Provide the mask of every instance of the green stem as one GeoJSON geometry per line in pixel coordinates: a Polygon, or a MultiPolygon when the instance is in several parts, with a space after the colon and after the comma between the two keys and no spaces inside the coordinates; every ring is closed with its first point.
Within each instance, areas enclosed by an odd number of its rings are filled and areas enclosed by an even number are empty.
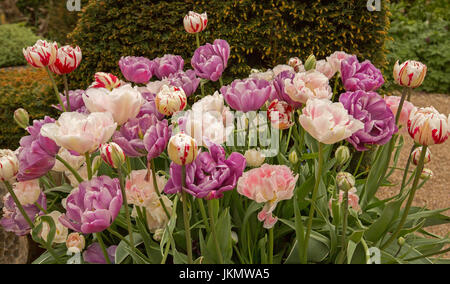
{"type": "Polygon", "coordinates": [[[200,46],[199,33],[195,33],[196,39],[197,48],[201,47],[200,46]]]}
{"type": "Polygon", "coordinates": [[[274,244],[274,231],[273,227],[269,229],[269,264],[273,264],[273,260],[274,244]]]}
{"type": "Polygon", "coordinates": [[[97,238],[98,242],[99,243],[104,256],[107,263],[107,264],[111,264],[111,262],[109,258],[107,250],[104,243],[101,235],[102,233],[100,232],[95,234],[97,238]]]}
{"type": "Polygon", "coordinates": [[[16,205],[30,227],[32,229],[34,229],[34,225],[30,218],[24,209],[22,205],[14,192],[14,191],[11,185],[8,181],[3,181],[9,193],[13,199],[16,205]]]}
{"type": "Polygon", "coordinates": [[[215,245],[217,254],[219,259],[219,264],[223,264],[224,263],[222,254],[220,248],[219,242],[218,241],[216,232],[215,227],[215,223],[214,208],[213,200],[208,200],[207,202],[209,211],[211,226],[210,224],[212,236],[214,240],[215,245]]]}
{"type": "Polygon", "coordinates": [[[87,152],[85,155],[87,168],[88,178],[88,180],[91,180],[92,178],[92,167],[90,154],[87,152]]]}
{"type": "Polygon", "coordinates": [[[357,174],[363,159],[365,151],[362,151],[360,155],[360,157],[356,168],[353,174],[353,176],[356,176],[357,174]]]}
{"type": "Polygon", "coordinates": [[[411,258],[405,259],[405,261],[411,261],[419,259],[428,257],[441,254],[445,253],[450,251],[450,248],[449,248],[436,252],[430,253],[423,255],[411,258]]]}
{"type": "Polygon", "coordinates": [[[343,205],[344,205],[343,210],[344,210],[343,215],[343,219],[342,236],[342,240],[341,257],[341,261],[339,262],[343,263],[344,262],[347,248],[347,243],[346,236],[347,232],[348,216],[348,190],[346,190],[344,194],[344,198],[343,205]]]}
{"type": "Polygon", "coordinates": [[[309,240],[312,228],[312,224],[315,210],[315,202],[316,202],[319,185],[321,180],[323,164],[323,147],[321,142],[318,142],[319,157],[318,166],[318,170],[316,174],[316,179],[311,201],[311,207],[308,220],[307,229],[304,242],[303,261],[304,264],[308,263],[307,262],[307,252],[309,240]]]}
{"type": "Polygon", "coordinates": [[[381,249],[384,249],[396,239],[400,231],[405,223],[415,195],[417,188],[418,183],[423,170],[424,165],[424,161],[426,154],[427,146],[423,146],[418,165],[416,171],[415,179],[414,179],[410,194],[400,222],[396,230],[386,242],[385,244],[381,246],[381,249]]]}
{"type": "Polygon", "coordinates": [[[219,77],[219,82],[221,87],[224,85],[222,77],[219,77]]]}
{"type": "Polygon", "coordinates": [[[403,107],[403,105],[405,101],[409,88],[405,87],[404,86],[402,93],[401,99],[398,108],[397,113],[395,119],[396,124],[398,124],[400,116],[401,116],[401,112],[403,107]]]}
{"type": "Polygon", "coordinates": [[[170,246],[171,242],[169,242],[171,241],[167,242],[163,257],[161,261],[161,264],[165,264],[165,263],[167,259],[170,248],[170,246]]]}
{"type": "Polygon", "coordinates": [[[57,155],[56,154],[55,158],[59,161],[72,173],[79,183],[83,182],[84,181],[83,179],[76,170],[67,163],[61,156],[57,155]]]}
{"type": "Polygon", "coordinates": [[[292,128],[295,126],[291,126],[289,129],[287,140],[285,149],[284,153],[286,153],[288,149],[291,136],[292,130],[292,128]]]}
{"type": "Polygon", "coordinates": [[[404,191],[406,179],[409,171],[409,167],[411,162],[412,156],[411,158],[413,151],[418,147],[416,146],[418,145],[414,144],[411,149],[407,162],[406,167],[405,167],[403,176],[401,186],[399,195],[402,196],[402,195],[404,191]]]}
{"type": "Polygon", "coordinates": [[[117,170],[118,175],[120,183],[121,190],[123,199],[123,203],[125,211],[125,214],[127,222],[129,236],[130,242],[132,245],[131,249],[135,248],[134,247],[133,233],[131,221],[131,217],[130,217],[128,204],[126,194],[125,188],[125,184],[122,172],[120,168],[120,166],[117,170]]]}
{"type": "Polygon", "coordinates": [[[34,203],[40,211],[44,212],[44,214],[48,214],[48,212],[37,202],[34,203]]]}
{"type": "Polygon", "coordinates": [[[55,94],[63,112],[67,111],[66,110],[66,109],[59,94],[59,92],[56,84],[50,70],[49,70],[48,66],[45,66],[45,68],[50,79],[52,83],[55,94]]]}
{"type": "Polygon", "coordinates": [[[187,205],[188,201],[187,195],[185,189],[186,168],[185,165],[182,165],[182,191],[181,189],[183,212],[183,217],[185,230],[186,244],[188,261],[188,265],[193,263],[192,252],[192,244],[190,230],[188,211],[187,205]]]}
{"type": "Polygon", "coordinates": [[[151,170],[152,174],[153,184],[161,205],[168,219],[170,220],[171,217],[168,211],[162,198],[161,199],[161,194],[158,188],[158,186],[156,178],[156,172],[154,160],[153,158],[150,163],[151,165],[151,170]]]}
{"type": "Polygon", "coordinates": [[[203,199],[199,198],[198,197],[197,201],[203,220],[203,222],[208,233],[211,232],[210,229],[208,219],[205,208],[203,203],[203,199]]]}
{"type": "Polygon", "coordinates": [[[65,89],[65,95],[67,104],[67,108],[70,113],[71,111],[71,107],[69,98],[70,94],[69,96],[69,90],[67,76],[66,74],[63,74],[63,77],[65,89]]]}

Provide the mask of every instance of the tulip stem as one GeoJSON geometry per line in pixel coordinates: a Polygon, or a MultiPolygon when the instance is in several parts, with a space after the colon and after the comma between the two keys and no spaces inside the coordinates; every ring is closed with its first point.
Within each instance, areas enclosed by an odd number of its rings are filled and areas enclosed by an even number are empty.
{"type": "Polygon", "coordinates": [[[63,78],[65,90],[65,95],[67,104],[67,108],[69,112],[71,112],[71,108],[69,96],[70,96],[69,94],[69,90],[67,76],[66,74],[63,74],[63,78]]]}
{"type": "Polygon", "coordinates": [[[63,112],[67,111],[66,110],[66,109],[59,94],[58,88],[55,82],[50,70],[49,70],[48,66],[45,66],[45,68],[50,79],[52,83],[55,94],[63,112]]]}
{"type": "Polygon", "coordinates": [[[119,166],[117,169],[117,171],[118,175],[123,199],[123,203],[125,211],[127,222],[129,237],[130,242],[132,246],[131,249],[134,249],[134,244],[132,227],[130,213],[129,215],[129,210],[126,193],[125,188],[125,184],[122,171],[121,170],[119,166]]]}
{"type": "Polygon", "coordinates": [[[45,214],[49,214],[48,213],[37,201],[34,203],[37,207],[37,208],[45,214]]]}
{"type": "Polygon", "coordinates": [[[412,157],[411,158],[412,154],[417,147],[417,146],[414,142],[414,144],[411,149],[406,165],[403,176],[400,191],[399,196],[402,196],[404,191],[406,179],[408,174],[411,161],[412,157]]]}
{"type": "Polygon", "coordinates": [[[88,151],[85,155],[87,168],[88,180],[91,180],[92,178],[92,169],[91,158],[89,153],[88,151]]]}
{"type": "Polygon", "coordinates": [[[409,89],[410,88],[404,87],[402,93],[401,99],[398,107],[395,119],[396,124],[398,124],[401,114],[402,109],[409,89]]]}
{"type": "Polygon", "coordinates": [[[99,243],[105,259],[107,264],[112,264],[109,258],[107,250],[104,243],[101,234],[103,233],[99,232],[95,234],[97,238],[98,242],[99,243]]]}
{"type": "Polygon", "coordinates": [[[362,151],[361,153],[360,151],[360,157],[356,168],[355,169],[354,174],[353,172],[353,176],[356,176],[357,174],[363,159],[365,152],[366,151],[362,151]]]}
{"type": "Polygon", "coordinates": [[[156,192],[161,205],[167,217],[169,221],[171,217],[170,215],[161,196],[161,194],[158,188],[158,186],[156,178],[156,171],[155,166],[154,159],[151,159],[151,163],[150,161],[152,175],[153,185],[156,192]]]}
{"type": "Polygon", "coordinates": [[[183,217],[185,230],[186,246],[187,252],[188,264],[192,264],[193,263],[192,252],[192,246],[189,221],[188,210],[187,206],[188,200],[187,195],[185,189],[186,184],[185,180],[186,176],[186,169],[185,165],[182,165],[182,177],[181,175],[182,182],[182,186],[181,193],[182,197],[183,213],[183,217]]]}
{"type": "Polygon", "coordinates": [[[209,212],[211,225],[210,224],[212,236],[213,237],[218,257],[219,264],[223,264],[224,263],[222,254],[220,248],[219,242],[218,241],[216,232],[215,227],[215,222],[214,207],[214,203],[213,205],[214,200],[207,200],[209,212]]]}
{"type": "Polygon", "coordinates": [[[224,84],[223,83],[223,81],[222,77],[219,77],[219,81],[221,88],[224,84]]]}
{"type": "Polygon", "coordinates": [[[14,192],[14,191],[11,185],[8,181],[3,181],[7,189],[14,201],[19,210],[29,225],[31,229],[34,229],[34,225],[30,218],[24,209],[22,205],[14,192]]]}
{"type": "Polygon", "coordinates": [[[84,181],[83,179],[76,170],[67,163],[61,156],[57,155],[56,154],[55,158],[59,161],[72,173],[79,183],[83,182],[84,181]]]}
{"type": "Polygon", "coordinates": [[[345,190],[344,195],[343,206],[344,204],[343,211],[343,215],[342,234],[342,245],[340,259],[339,263],[343,263],[344,262],[347,248],[347,243],[346,236],[347,232],[348,216],[348,190],[345,190]]]}
{"type": "Polygon", "coordinates": [[[425,144],[422,148],[422,150],[418,164],[416,173],[408,200],[401,219],[399,224],[396,230],[386,242],[385,244],[381,246],[381,249],[384,249],[396,239],[400,231],[405,223],[410,209],[416,192],[418,183],[423,170],[425,157],[426,155],[427,147],[425,144]]]}
{"type": "Polygon", "coordinates": [[[274,244],[274,231],[273,227],[269,229],[269,264],[273,264],[273,260],[274,244]]]}
{"type": "Polygon", "coordinates": [[[197,48],[201,47],[200,46],[199,33],[195,33],[196,39],[197,48]]]}
{"type": "Polygon", "coordinates": [[[302,255],[303,257],[303,261],[302,261],[305,265],[307,262],[307,252],[309,240],[312,228],[312,224],[315,211],[315,202],[316,202],[319,185],[321,180],[323,164],[323,147],[321,142],[318,142],[318,156],[319,154],[318,169],[316,175],[316,179],[315,184],[312,195],[311,202],[311,208],[309,213],[309,217],[307,227],[307,229],[304,241],[304,250],[302,255]]]}
{"type": "Polygon", "coordinates": [[[208,233],[210,232],[210,228],[209,226],[208,219],[205,208],[203,203],[203,199],[199,198],[198,197],[197,202],[199,206],[200,212],[203,218],[203,222],[208,233]]]}

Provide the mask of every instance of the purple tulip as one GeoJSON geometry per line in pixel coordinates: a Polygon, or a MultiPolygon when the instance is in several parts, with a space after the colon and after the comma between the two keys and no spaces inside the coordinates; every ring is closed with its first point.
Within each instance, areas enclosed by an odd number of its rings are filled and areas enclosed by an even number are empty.
{"type": "MultiPolygon", "coordinates": [[[[85,94],[85,90],[76,89],[78,90],[69,90],[69,99],[71,110],[72,112],[89,113],[89,112],[85,106],[83,98],[83,94],[85,94]]],[[[65,95],[61,94],[60,93],[60,97],[65,108],[68,110],[67,99],[65,95]]],[[[62,109],[60,105],[53,105],[53,107],[61,111],[62,111],[62,109]]]]}
{"type": "Polygon", "coordinates": [[[133,82],[137,84],[145,84],[149,82],[153,75],[153,67],[154,63],[148,59],[144,57],[139,57],[130,56],[126,57],[122,57],[119,61],[119,66],[124,77],[129,81],[133,82]]]}
{"type": "Polygon", "coordinates": [[[184,61],[182,57],[177,55],[166,54],[163,57],[154,59],[153,62],[154,63],[153,68],[153,72],[156,77],[161,80],[162,79],[169,76],[169,75],[183,70],[184,65],[184,61]]]}
{"type": "Polygon", "coordinates": [[[171,136],[172,132],[172,127],[168,125],[168,120],[158,121],[153,120],[152,124],[147,130],[144,136],[143,141],[145,148],[148,152],[147,159],[149,161],[161,155],[161,154],[165,149],[171,136]]]}
{"type": "Polygon", "coordinates": [[[208,44],[199,47],[195,52],[191,60],[191,64],[195,71],[196,75],[202,78],[211,80],[212,81],[217,81],[221,77],[223,72],[226,68],[230,54],[230,47],[228,43],[224,40],[216,39],[213,44],[206,43],[208,44]]]}
{"type": "Polygon", "coordinates": [[[364,123],[364,128],[354,133],[351,137],[347,139],[358,151],[364,151],[369,149],[365,146],[374,144],[379,145],[384,145],[391,139],[392,135],[396,133],[398,129],[395,123],[395,119],[394,115],[385,101],[381,96],[374,92],[357,91],[355,92],[348,92],[341,94],[339,100],[347,110],[350,115],[364,123]]]}
{"type": "MultiPolygon", "coordinates": [[[[105,258],[102,250],[100,244],[96,242],[96,243],[91,244],[83,253],[83,257],[84,261],[93,264],[107,264],[107,262],[105,258]]],[[[111,262],[111,263],[115,263],[115,255],[117,248],[116,244],[107,248],[107,251],[108,257],[111,262]]]]}
{"type": "Polygon", "coordinates": [[[232,85],[224,86],[219,90],[223,95],[225,100],[229,106],[235,110],[245,112],[251,111],[255,111],[261,108],[268,99],[272,91],[272,86],[268,81],[261,79],[251,78],[246,79],[242,80],[237,79],[230,84],[232,85]]]}
{"type": "MultiPolygon", "coordinates": [[[[19,210],[12,197],[8,193],[4,198],[3,217],[0,221],[0,225],[6,230],[4,231],[12,232],[19,236],[23,236],[28,234],[31,230],[30,226],[19,210]]],[[[40,216],[44,214],[35,204],[31,204],[27,205],[22,205],[26,213],[30,218],[33,223],[36,216],[40,216]]],[[[43,209],[47,209],[46,197],[44,193],[41,193],[37,201],[36,201],[43,209]]]]}
{"type": "Polygon", "coordinates": [[[188,97],[194,93],[197,89],[199,85],[200,81],[200,79],[196,77],[195,71],[191,70],[187,70],[186,72],[180,71],[179,71],[168,76],[168,79],[170,83],[170,85],[178,87],[183,89],[187,97],[188,97]]]}
{"type": "Polygon", "coordinates": [[[360,63],[355,55],[349,57],[341,62],[341,74],[342,80],[344,87],[347,91],[355,91],[359,90],[366,91],[374,91],[381,87],[384,83],[384,80],[381,71],[374,66],[369,60],[365,60],[364,62],[360,63]]]}
{"type": "Polygon", "coordinates": [[[67,211],[58,219],[63,225],[72,230],[86,234],[100,232],[108,228],[117,216],[122,205],[122,195],[119,181],[117,178],[113,179],[107,176],[96,177],[91,180],[80,183],[78,187],[73,190],[67,198],[66,205],[67,211]]]}
{"type": "Polygon", "coordinates": [[[302,105],[302,103],[294,101],[293,101],[285,91],[285,80],[289,80],[291,83],[294,78],[296,73],[295,73],[291,71],[287,70],[278,74],[275,78],[273,82],[273,85],[275,89],[275,92],[271,94],[270,100],[272,101],[276,99],[287,102],[290,105],[294,108],[300,108],[302,105]]]}
{"type": "Polygon", "coordinates": [[[32,126],[27,127],[27,131],[31,134],[28,136],[22,137],[20,141],[20,148],[18,157],[19,161],[19,171],[17,177],[17,181],[25,181],[39,178],[43,176],[52,169],[55,163],[55,157],[59,150],[59,146],[51,139],[40,135],[40,130],[43,125],[49,123],[54,123],[55,120],[47,116],[42,120],[35,120],[32,126]]]}
{"type": "MultiPolygon", "coordinates": [[[[209,145],[209,152],[204,152],[200,153],[195,161],[191,164],[186,165],[186,192],[198,198],[214,199],[223,197],[223,192],[233,190],[236,186],[238,179],[241,177],[246,166],[246,161],[243,155],[239,153],[233,153],[226,159],[225,151],[220,145],[214,144],[209,145]]],[[[168,194],[173,194],[181,191],[181,166],[171,162],[170,177],[163,191],[168,194]]]]}

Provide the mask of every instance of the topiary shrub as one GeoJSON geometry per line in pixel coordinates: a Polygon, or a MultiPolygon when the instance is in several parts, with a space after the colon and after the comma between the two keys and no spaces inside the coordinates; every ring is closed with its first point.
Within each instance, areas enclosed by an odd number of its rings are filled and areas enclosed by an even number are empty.
{"type": "Polygon", "coordinates": [[[0,149],[4,148],[15,149],[19,146],[18,142],[22,136],[26,135],[25,130],[21,129],[15,122],[13,118],[13,114],[16,109],[21,107],[26,109],[29,113],[31,118],[30,123],[34,119],[40,119],[47,115],[56,117],[57,110],[53,109],[51,105],[56,103],[55,95],[51,92],[52,90],[50,81],[45,70],[28,67],[23,68],[6,69],[0,70],[0,104],[2,107],[0,111],[0,149]]]}
{"type": "Polygon", "coordinates": [[[82,15],[70,38],[83,49],[83,62],[78,70],[73,74],[75,81],[72,87],[86,88],[91,82],[96,71],[110,72],[120,75],[118,61],[122,55],[146,56],[151,59],[169,53],[182,55],[187,66],[196,48],[195,36],[185,32],[183,25],[183,18],[188,11],[207,12],[209,21],[206,30],[200,33],[201,44],[220,38],[227,40],[231,47],[231,57],[225,77],[246,77],[251,68],[270,67],[286,61],[293,56],[298,56],[304,60],[311,53],[322,59],[337,50],[343,50],[371,60],[380,68],[386,64],[384,45],[389,24],[389,12],[383,0],[381,11],[368,12],[366,0],[350,1],[319,1],[312,3],[306,0],[300,1],[253,1],[247,0],[201,1],[189,0],[185,1],[115,0],[94,0],[83,8],[82,15]]]}
{"type": "Polygon", "coordinates": [[[24,24],[4,24],[0,26],[0,38],[2,39],[2,43],[0,45],[0,68],[5,67],[25,65],[27,63],[24,57],[22,52],[22,48],[35,44],[38,38],[30,29],[24,26],[24,24]]]}

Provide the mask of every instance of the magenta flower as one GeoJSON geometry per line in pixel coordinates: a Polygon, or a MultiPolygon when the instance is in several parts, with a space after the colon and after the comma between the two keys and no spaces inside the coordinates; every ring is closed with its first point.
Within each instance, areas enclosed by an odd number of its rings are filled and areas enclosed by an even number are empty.
{"type": "Polygon", "coordinates": [[[268,81],[261,79],[251,78],[240,80],[238,79],[232,82],[231,85],[223,86],[220,90],[223,95],[225,100],[229,106],[235,110],[244,112],[253,111],[260,109],[269,98],[272,90],[272,86],[268,81]]]}
{"type": "MultiPolygon", "coordinates": [[[[93,264],[107,264],[107,262],[102,251],[100,244],[96,242],[96,243],[91,244],[83,253],[83,257],[84,261],[93,264]]],[[[107,251],[108,257],[111,262],[111,263],[115,263],[115,253],[117,249],[116,245],[107,248],[107,251]]]]}
{"type": "MultiPolygon", "coordinates": [[[[89,112],[84,104],[83,95],[86,91],[78,89],[76,90],[69,90],[69,100],[72,113],[73,112],[78,112],[87,114],[89,112]]],[[[65,108],[66,109],[68,109],[67,100],[66,96],[60,93],[60,97],[65,108]]],[[[62,109],[60,105],[54,105],[52,106],[61,111],[62,111],[62,109]]]]}
{"type": "Polygon", "coordinates": [[[122,57],[119,61],[119,66],[124,77],[129,81],[139,84],[145,84],[149,82],[153,75],[153,67],[154,63],[150,60],[144,57],[139,57],[129,56],[127,57],[122,57]]]}
{"type": "Polygon", "coordinates": [[[341,62],[341,74],[342,80],[344,87],[347,91],[355,91],[360,90],[368,92],[370,91],[374,91],[381,87],[384,83],[383,75],[380,70],[375,67],[369,60],[365,60],[364,62],[360,63],[355,55],[349,57],[341,62]]]}
{"type": "MultiPolygon", "coordinates": [[[[19,236],[23,236],[28,234],[31,230],[30,226],[23,216],[19,210],[12,197],[8,194],[3,197],[4,204],[3,211],[3,217],[0,221],[0,225],[6,230],[4,231],[12,232],[19,236]]],[[[33,223],[36,217],[44,214],[35,204],[30,204],[26,205],[22,205],[25,211],[30,218],[33,223]]],[[[43,209],[47,209],[46,197],[44,193],[41,193],[37,201],[36,201],[43,209]]]]}
{"type": "Polygon", "coordinates": [[[153,66],[153,73],[157,78],[161,80],[162,79],[169,76],[169,75],[183,70],[184,65],[184,61],[182,57],[177,55],[176,55],[167,54],[160,58],[155,58],[153,61],[154,65],[153,66]]]}
{"type": "Polygon", "coordinates": [[[169,127],[167,120],[159,121],[153,119],[152,123],[145,133],[143,140],[144,145],[147,152],[147,159],[150,160],[155,158],[159,156],[165,149],[172,134],[172,130],[171,126],[169,127]]]}
{"type": "Polygon", "coordinates": [[[347,140],[359,151],[363,151],[368,150],[367,145],[384,145],[391,139],[392,135],[396,133],[398,129],[395,123],[395,118],[391,110],[382,97],[374,92],[357,91],[355,92],[348,92],[341,94],[339,100],[344,106],[344,107],[352,117],[364,123],[364,128],[356,132],[350,137],[347,140]]]}
{"type": "Polygon", "coordinates": [[[200,81],[200,79],[196,77],[195,71],[191,70],[187,70],[186,72],[180,71],[177,72],[169,75],[168,78],[170,85],[178,87],[183,89],[187,97],[188,97],[194,93],[197,89],[199,85],[200,81]]]}
{"type": "Polygon", "coordinates": [[[75,231],[80,232],[85,234],[101,232],[109,227],[117,216],[122,205],[122,195],[119,181],[117,178],[113,179],[107,176],[100,176],[88,181],[85,181],[79,184],[78,188],[74,189],[67,198],[66,205],[67,211],[58,219],[64,226],[75,231]]]}
{"type": "Polygon", "coordinates": [[[55,163],[55,157],[59,150],[59,146],[51,139],[43,136],[40,133],[42,126],[49,123],[54,123],[55,120],[47,116],[42,120],[35,120],[32,126],[27,127],[27,131],[31,134],[28,136],[22,137],[20,141],[21,148],[20,148],[18,157],[19,161],[19,171],[17,177],[17,181],[25,181],[39,178],[43,176],[52,169],[55,163]]]}
{"type": "Polygon", "coordinates": [[[286,84],[294,84],[294,80],[296,73],[295,73],[291,71],[287,70],[278,74],[275,78],[273,82],[273,85],[275,89],[275,92],[272,92],[270,99],[272,101],[276,99],[287,102],[291,106],[296,109],[301,107],[303,103],[292,100],[286,91],[286,84]]]}
{"type": "Polygon", "coordinates": [[[221,77],[223,72],[226,68],[230,54],[230,47],[228,43],[224,40],[220,39],[216,39],[213,44],[206,43],[208,44],[199,47],[195,52],[191,60],[191,64],[197,76],[206,79],[213,81],[217,81],[221,77]]]}
{"type": "MultiPolygon", "coordinates": [[[[193,163],[186,165],[186,192],[198,198],[214,199],[222,197],[225,191],[233,190],[236,186],[238,180],[242,175],[246,165],[245,157],[239,153],[233,153],[226,159],[225,151],[220,145],[214,144],[209,145],[209,152],[203,152],[199,154],[197,158],[193,163]]],[[[168,194],[173,194],[181,191],[181,166],[172,162],[170,170],[170,177],[163,191],[168,194]]]]}

